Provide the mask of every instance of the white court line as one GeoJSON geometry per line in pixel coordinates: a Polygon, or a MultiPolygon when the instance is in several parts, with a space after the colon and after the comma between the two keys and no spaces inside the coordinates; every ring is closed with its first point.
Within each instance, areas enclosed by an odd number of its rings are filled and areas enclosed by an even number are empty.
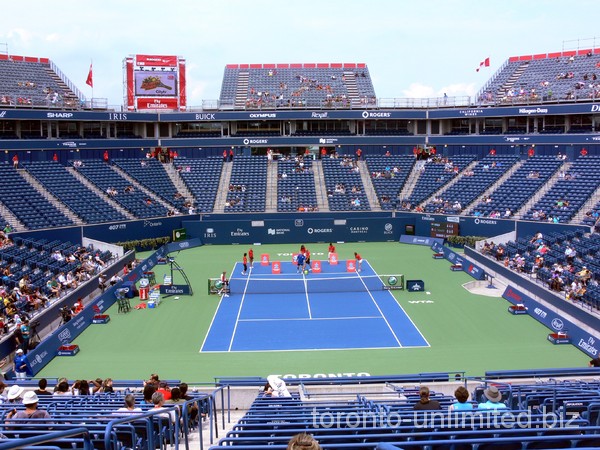
{"type": "Polygon", "coordinates": [[[246,290],[247,290],[250,278],[250,274],[248,274],[246,281],[246,286],[245,284],[244,290],[242,294],[242,298],[238,311],[235,322],[234,330],[233,330],[228,351],[231,351],[238,324],[240,320],[240,317],[243,305],[246,295],[246,290]]]}
{"type": "MultiPolygon", "coordinates": [[[[399,346],[403,347],[401,343],[386,317],[381,310],[379,306],[375,300],[371,292],[362,278],[360,274],[361,273],[356,272],[358,276],[366,290],[369,296],[375,305],[384,320],[395,339],[399,346]]],[[[371,267],[370,264],[369,267],[371,267]]]]}
{"type": "Polygon", "coordinates": [[[382,319],[382,316],[349,316],[347,317],[336,317],[314,318],[273,318],[251,319],[240,319],[239,322],[258,322],[281,321],[306,321],[311,320],[315,321],[320,320],[338,320],[361,319],[382,319]]]}
{"type": "Polygon", "coordinates": [[[306,276],[302,272],[304,286],[306,299],[309,317],[309,319],[312,319],[312,314],[309,297],[308,293],[307,280],[306,276]]]}

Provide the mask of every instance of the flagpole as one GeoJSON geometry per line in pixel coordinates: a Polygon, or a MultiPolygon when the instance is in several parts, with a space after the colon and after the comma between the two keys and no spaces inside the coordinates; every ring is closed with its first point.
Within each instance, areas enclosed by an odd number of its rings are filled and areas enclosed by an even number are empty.
{"type": "MultiPolygon", "coordinates": [[[[94,91],[93,82],[92,83],[92,87],[91,85],[92,91],[92,95],[91,102],[90,106],[92,110],[94,109],[93,104],[94,95],[94,91]]],[[[93,68],[93,59],[91,59],[91,63],[90,67],[92,71],[93,68]]]]}

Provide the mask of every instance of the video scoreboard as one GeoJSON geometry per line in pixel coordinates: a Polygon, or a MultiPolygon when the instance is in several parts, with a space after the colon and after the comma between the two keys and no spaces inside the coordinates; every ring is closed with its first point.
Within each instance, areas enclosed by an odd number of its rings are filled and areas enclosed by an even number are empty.
{"type": "Polygon", "coordinates": [[[452,222],[431,222],[430,237],[439,238],[446,238],[449,236],[454,236],[459,234],[459,224],[452,222]]]}

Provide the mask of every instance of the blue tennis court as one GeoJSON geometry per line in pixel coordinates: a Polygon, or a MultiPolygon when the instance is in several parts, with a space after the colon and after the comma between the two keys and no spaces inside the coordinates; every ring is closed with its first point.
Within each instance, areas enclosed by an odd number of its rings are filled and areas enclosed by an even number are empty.
{"type": "Polygon", "coordinates": [[[365,259],[361,272],[347,272],[344,264],[335,265],[323,264],[323,273],[306,275],[296,272],[296,266],[291,262],[281,262],[281,274],[271,274],[271,266],[255,265],[248,275],[242,275],[242,265],[237,263],[230,278],[230,296],[222,297],[200,351],[205,352],[360,349],[417,347],[430,346],[426,340],[390,292],[383,289],[382,281],[365,259]]]}

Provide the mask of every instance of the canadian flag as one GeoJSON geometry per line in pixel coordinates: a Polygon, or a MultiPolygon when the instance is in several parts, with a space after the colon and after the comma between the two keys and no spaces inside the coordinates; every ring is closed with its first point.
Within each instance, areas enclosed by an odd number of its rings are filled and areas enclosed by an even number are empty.
{"type": "Polygon", "coordinates": [[[480,62],[479,67],[477,67],[476,71],[479,72],[480,68],[483,67],[489,67],[490,65],[490,59],[488,56],[486,59],[480,62]]]}
{"type": "Polygon", "coordinates": [[[88,75],[86,80],[86,84],[93,88],[93,69],[92,64],[91,62],[88,75]]]}

